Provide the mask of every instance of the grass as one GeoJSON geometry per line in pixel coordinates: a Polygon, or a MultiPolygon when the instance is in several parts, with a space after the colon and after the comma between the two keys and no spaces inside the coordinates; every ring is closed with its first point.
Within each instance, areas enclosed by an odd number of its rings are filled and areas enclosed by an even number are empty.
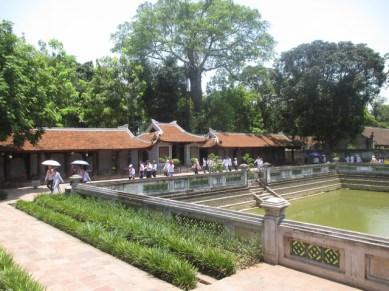
{"type": "Polygon", "coordinates": [[[42,291],[44,290],[43,286],[31,278],[31,276],[20,267],[16,265],[10,255],[6,253],[3,249],[0,248],[0,290],[17,290],[42,291]]]}
{"type": "Polygon", "coordinates": [[[197,269],[204,273],[217,278],[225,277],[235,273],[237,268],[243,268],[257,262],[261,259],[261,249],[259,240],[246,241],[234,237],[224,229],[223,225],[177,215],[173,216],[166,216],[159,213],[150,213],[125,206],[116,202],[101,201],[91,198],[83,198],[77,195],[40,195],[32,202],[18,202],[17,207],[44,221],[53,225],[101,249],[118,257],[184,289],[194,288],[196,284],[195,274],[197,269]],[[182,270],[179,274],[177,270],[182,270]]]}

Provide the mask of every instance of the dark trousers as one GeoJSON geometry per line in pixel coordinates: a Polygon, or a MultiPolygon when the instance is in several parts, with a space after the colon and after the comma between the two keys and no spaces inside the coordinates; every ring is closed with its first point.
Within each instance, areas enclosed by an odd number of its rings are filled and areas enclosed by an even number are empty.
{"type": "Polygon", "coordinates": [[[54,189],[53,186],[54,181],[52,180],[48,180],[47,182],[47,186],[50,191],[53,192],[54,189]]]}

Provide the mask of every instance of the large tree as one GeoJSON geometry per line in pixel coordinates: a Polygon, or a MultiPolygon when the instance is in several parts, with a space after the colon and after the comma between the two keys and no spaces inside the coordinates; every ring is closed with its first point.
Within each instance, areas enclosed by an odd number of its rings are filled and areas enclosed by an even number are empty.
{"type": "Polygon", "coordinates": [[[386,77],[384,71],[384,59],[377,53],[363,44],[355,44],[348,42],[331,43],[320,41],[316,41],[309,44],[304,44],[282,54],[276,66],[278,73],[278,83],[277,87],[281,129],[293,135],[315,136],[317,140],[324,142],[330,149],[341,139],[352,138],[361,131],[365,120],[365,111],[367,104],[377,96],[386,77]]]}
{"type": "Polygon", "coordinates": [[[155,5],[147,2],[139,7],[135,19],[131,22],[127,22],[119,26],[119,30],[114,34],[115,46],[114,50],[132,58],[145,58],[159,62],[172,56],[181,62],[185,68],[187,78],[190,80],[190,93],[194,104],[194,108],[197,112],[201,110],[202,92],[201,86],[203,73],[208,71],[222,69],[234,74],[242,68],[245,63],[260,63],[269,59],[273,46],[273,40],[267,32],[268,25],[261,17],[258,11],[244,6],[235,4],[230,0],[206,0],[202,1],[180,0],[159,0],[155,5]]]}
{"type": "Polygon", "coordinates": [[[47,60],[33,47],[25,43],[24,39],[17,37],[12,30],[12,23],[5,21],[0,21],[0,129],[0,141],[4,140],[9,136],[13,135],[13,141],[16,146],[22,145],[26,139],[35,144],[43,131],[43,127],[53,123],[55,114],[46,106],[49,99],[49,87],[51,86],[50,77],[50,72],[48,68],[47,60]]]}

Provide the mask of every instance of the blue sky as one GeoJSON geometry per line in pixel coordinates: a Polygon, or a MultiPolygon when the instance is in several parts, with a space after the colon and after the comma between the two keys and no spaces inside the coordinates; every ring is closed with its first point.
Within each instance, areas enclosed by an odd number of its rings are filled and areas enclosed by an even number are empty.
{"type": "MultiPolygon", "coordinates": [[[[389,0],[242,0],[234,2],[258,9],[264,18],[270,25],[270,33],[277,42],[276,54],[304,43],[319,39],[327,41],[351,41],[355,43],[364,43],[382,55],[389,52],[389,0]]],[[[8,0],[0,0],[0,19],[11,20],[14,24],[14,32],[19,35],[24,34],[29,43],[36,45],[39,40],[47,41],[52,38],[60,40],[68,53],[76,56],[79,62],[83,62],[96,59],[109,54],[113,45],[110,39],[110,35],[115,32],[119,24],[131,19],[135,14],[138,6],[144,0],[8,0]]],[[[385,91],[385,96],[389,98],[389,94],[385,91]]]]}

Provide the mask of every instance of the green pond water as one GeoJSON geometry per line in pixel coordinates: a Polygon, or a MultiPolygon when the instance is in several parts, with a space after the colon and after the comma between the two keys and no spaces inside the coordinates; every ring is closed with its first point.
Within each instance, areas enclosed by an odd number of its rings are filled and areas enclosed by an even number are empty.
{"type": "MultiPolygon", "coordinates": [[[[291,201],[291,205],[286,210],[286,218],[292,220],[317,224],[382,236],[389,237],[389,192],[379,192],[360,190],[339,189],[341,190],[332,191],[306,198],[291,201]]],[[[259,214],[264,214],[263,210],[259,208],[251,212],[259,214]]]]}

